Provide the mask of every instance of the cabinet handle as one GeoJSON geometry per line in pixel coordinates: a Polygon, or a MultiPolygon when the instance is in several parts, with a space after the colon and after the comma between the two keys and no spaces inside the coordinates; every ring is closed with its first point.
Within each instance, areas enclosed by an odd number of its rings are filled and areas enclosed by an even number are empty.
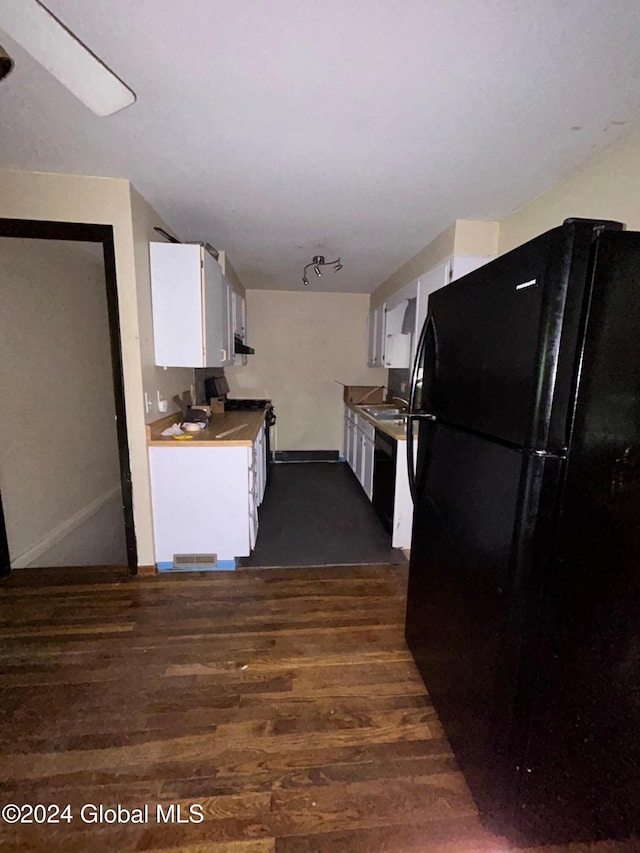
{"type": "Polygon", "coordinates": [[[227,353],[226,349],[221,349],[221,359],[222,361],[226,361],[227,359],[227,353]]]}

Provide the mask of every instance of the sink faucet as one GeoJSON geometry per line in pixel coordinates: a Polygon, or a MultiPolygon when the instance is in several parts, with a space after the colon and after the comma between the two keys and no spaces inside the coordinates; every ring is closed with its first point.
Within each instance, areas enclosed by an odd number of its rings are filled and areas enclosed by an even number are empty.
{"type": "Polygon", "coordinates": [[[410,405],[408,400],[404,398],[396,396],[392,396],[392,400],[396,400],[402,403],[408,411],[410,405]]]}

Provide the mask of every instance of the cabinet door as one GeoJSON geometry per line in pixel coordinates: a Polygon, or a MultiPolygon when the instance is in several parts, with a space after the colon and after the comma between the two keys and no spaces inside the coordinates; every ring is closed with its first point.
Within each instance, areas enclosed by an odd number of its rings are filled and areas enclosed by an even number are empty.
{"type": "Polygon", "coordinates": [[[233,344],[231,291],[217,261],[207,252],[202,250],[204,265],[203,292],[203,300],[204,310],[203,323],[205,344],[204,357],[204,367],[223,367],[233,364],[233,344]]]}
{"type": "Polygon", "coordinates": [[[348,461],[351,468],[356,473],[356,452],[357,430],[357,416],[351,411],[350,415],[349,438],[349,446],[348,461]]]}
{"type": "Polygon", "coordinates": [[[455,280],[479,268],[492,259],[492,257],[487,255],[454,255],[449,262],[450,266],[449,281],[455,280]]]}
{"type": "Polygon", "coordinates": [[[260,486],[261,476],[259,460],[259,442],[257,439],[250,449],[248,456],[248,504],[249,514],[248,518],[250,545],[252,551],[255,545],[258,529],[258,506],[260,502],[260,486]]]}
{"type": "Polygon", "coordinates": [[[265,444],[265,426],[263,425],[256,440],[257,485],[257,503],[259,507],[262,503],[266,484],[266,467],[265,444]]]}
{"type": "Polygon", "coordinates": [[[385,306],[381,306],[378,310],[376,318],[375,336],[376,340],[376,351],[377,355],[376,366],[383,366],[385,359],[385,346],[386,324],[386,310],[385,306]]]}
{"type": "Polygon", "coordinates": [[[349,435],[350,431],[349,428],[350,422],[349,413],[349,409],[345,407],[344,413],[343,440],[343,454],[345,461],[349,462],[349,435]]]}
{"type": "Polygon", "coordinates": [[[161,366],[184,367],[205,367],[202,309],[202,248],[197,245],[151,242],[149,247],[152,297],[152,308],[155,363],[161,366]]]}
{"type": "Polygon", "coordinates": [[[362,485],[367,497],[372,501],[373,491],[374,450],[374,441],[364,434],[363,439],[363,454],[362,485]]]}
{"type": "Polygon", "coordinates": [[[226,301],[227,297],[224,285],[222,270],[218,263],[207,252],[203,252],[204,273],[203,286],[203,297],[204,309],[203,324],[205,343],[204,357],[206,367],[221,366],[226,363],[226,359],[228,354],[224,346],[224,332],[226,320],[226,301]]]}
{"type": "Polygon", "coordinates": [[[223,285],[225,290],[226,304],[226,312],[223,318],[223,348],[227,353],[227,358],[224,365],[234,365],[235,356],[234,349],[234,329],[233,302],[234,292],[223,275],[223,285]]]}
{"type": "Polygon", "coordinates": [[[411,338],[411,334],[389,334],[386,336],[385,357],[384,366],[391,368],[406,368],[410,367],[410,358],[411,338]]]}
{"type": "MultiPolygon", "coordinates": [[[[396,457],[396,471],[394,497],[394,509],[392,539],[392,547],[409,549],[411,545],[413,512],[414,508],[411,496],[408,477],[406,443],[399,440],[396,457]]],[[[414,460],[414,467],[417,453],[417,439],[413,442],[414,460]]]]}
{"type": "Polygon", "coordinates": [[[428,313],[428,303],[429,295],[447,284],[449,280],[448,276],[450,271],[449,262],[446,261],[421,276],[418,281],[418,289],[415,333],[413,336],[413,345],[411,357],[411,363],[413,363],[416,353],[417,342],[428,313]]]}
{"type": "Polygon", "coordinates": [[[368,344],[367,365],[370,367],[380,367],[384,365],[385,352],[384,339],[386,325],[385,321],[386,313],[385,305],[382,305],[371,309],[369,315],[368,344]]]}
{"type": "MultiPolygon", "coordinates": [[[[233,290],[231,291],[232,302],[233,334],[239,336],[243,343],[247,342],[246,331],[246,302],[243,296],[233,290]]],[[[234,364],[237,365],[241,364],[246,366],[248,362],[248,356],[245,354],[236,354],[234,357],[234,364]]]]}
{"type": "Polygon", "coordinates": [[[355,433],[355,461],[354,470],[359,481],[362,486],[363,478],[363,445],[365,437],[361,429],[356,428],[355,433]]]}
{"type": "Polygon", "coordinates": [[[242,295],[232,290],[233,320],[233,333],[239,336],[246,344],[246,300],[242,295]]]}
{"type": "Polygon", "coordinates": [[[376,333],[378,320],[378,316],[380,309],[376,307],[370,310],[369,314],[368,337],[367,366],[371,367],[375,367],[379,365],[378,358],[377,343],[376,333]]]}
{"type": "Polygon", "coordinates": [[[249,514],[248,523],[250,547],[253,551],[256,543],[259,523],[258,518],[256,494],[253,490],[250,490],[249,495],[249,514]]]}

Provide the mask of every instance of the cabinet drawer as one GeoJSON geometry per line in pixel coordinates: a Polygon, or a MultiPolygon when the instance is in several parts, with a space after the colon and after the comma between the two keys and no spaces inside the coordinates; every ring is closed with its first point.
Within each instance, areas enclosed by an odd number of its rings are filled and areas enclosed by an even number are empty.
{"type": "Polygon", "coordinates": [[[376,440],[375,439],[375,427],[368,421],[363,417],[360,417],[358,423],[358,429],[362,431],[365,436],[372,441],[376,440]]]}

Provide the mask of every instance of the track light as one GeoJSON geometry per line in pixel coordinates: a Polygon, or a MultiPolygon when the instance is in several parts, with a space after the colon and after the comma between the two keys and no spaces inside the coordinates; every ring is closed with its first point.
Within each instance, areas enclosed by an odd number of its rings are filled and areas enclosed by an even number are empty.
{"type": "Polygon", "coordinates": [[[339,271],[343,268],[340,257],[333,261],[326,262],[324,256],[317,255],[313,257],[311,262],[306,265],[303,272],[302,281],[305,286],[308,286],[309,282],[306,274],[309,267],[312,267],[314,272],[318,278],[323,276],[320,268],[326,266],[332,266],[335,272],[339,271]]]}
{"type": "Polygon", "coordinates": [[[0,44],[0,80],[4,79],[11,71],[14,65],[12,58],[8,55],[0,44]]]}

